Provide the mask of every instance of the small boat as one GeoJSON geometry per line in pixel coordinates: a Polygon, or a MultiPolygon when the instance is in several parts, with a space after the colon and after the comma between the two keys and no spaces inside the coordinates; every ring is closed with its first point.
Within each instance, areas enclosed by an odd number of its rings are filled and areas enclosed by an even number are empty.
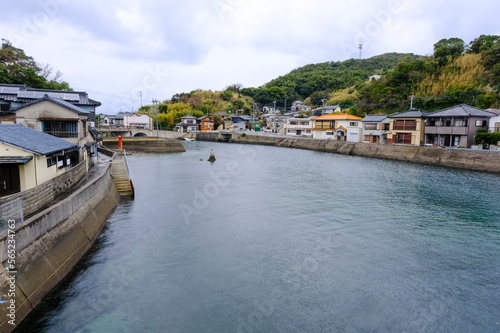
{"type": "Polygon", "coordinates": [[[184,138],[185,141],[195,141],[195,139],[193,138],[184,138]]]}

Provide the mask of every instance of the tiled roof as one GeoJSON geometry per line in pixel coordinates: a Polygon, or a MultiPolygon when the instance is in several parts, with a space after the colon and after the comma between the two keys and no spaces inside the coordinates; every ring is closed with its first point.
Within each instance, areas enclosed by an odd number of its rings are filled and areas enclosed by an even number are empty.
{"type": "Polygon", "coordinates": [[[311,119],[315,120],[361,120],[364,118],[359,117],[349,114],[328,114],[314,118],[311,119]]]}
{"type": "Polygon", "coordinates": [[[43,98],[46,95],[55,98],[60,98],[75,105],[96,106],[101,106],[100,102],[90,99],[86,92],[78,91],[61,90],[39,89],[31,88],[25,85],[20,85],[0,84],[0,98],[5,100],[23,102],[30,102],[31,100],[43,98]]]}
{"type": "Polygon", "coordinates": [[[388,117],[392,118],[421,118],[425,117],[428,113],[422,110],[410,110],[408,111],[402,112],[393,114],[388,117]]]}
{"type": "Polygon", "coordinates": [[[15,111],[44,101],[48,101],[59,105],[79,114],[89,114],[89,111],[88,111],[77,106],[71,103],[67,102],[60,98],[54,98],[46,96],[44,97],[36,100],[26,104],[22,105],[14,110],[15,111]]]}
{"type": "Polygon", "coordinates": [[[464,104],[459,105],[448,108],[435,112],[427,114],[427,117],[492,117],[496,114],[464,104]]]}
{"type": "Polygon", "coordinates": [[[68,150],[76,148],[78,146],[65,140],[56,137],[24,126],[20,124],[12,125],[4,124],[0,124],[0,142],[4,142],[17,147],[42,155],[50,154],[64,150],[68,150]]]}
{"type": "Polygon", "coordinates": [[[373,115],[369,115],[365,117],[362,121],[363,122],[380,122],[384,120],[389,116],[385,114],[375,114],[373,115]]]}

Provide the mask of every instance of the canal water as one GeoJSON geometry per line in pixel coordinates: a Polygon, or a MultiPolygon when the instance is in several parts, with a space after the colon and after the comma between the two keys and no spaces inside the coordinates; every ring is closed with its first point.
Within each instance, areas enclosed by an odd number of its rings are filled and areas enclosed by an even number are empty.
{"type": "Polygon", "coordinates": [[[124,200],[109,219],[96,244],[72,272],[19,327],[18,332],[408,332],[500,332],[500,179],[498,175],[293,149],[203,142],[186,142],[186,153],[167,155],[131,155],[129,162],[136,189],[136,200],[124,200]],[[212,164],[206,161],[212,148],[218,161],[212,164]]]}

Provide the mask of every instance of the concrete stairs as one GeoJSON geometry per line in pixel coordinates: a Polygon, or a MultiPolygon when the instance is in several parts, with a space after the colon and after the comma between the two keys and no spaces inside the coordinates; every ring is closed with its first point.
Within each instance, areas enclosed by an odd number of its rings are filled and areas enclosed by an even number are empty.
{"type": "Polygon", "coordinates": [[[128,174],[126,165],[123,156],[118,155],[113,161],[111,167],[111,174],[114,180],[116,186],[120,195],[127,195],[134,196],[134,191],[133,187],[132,182],[128,174]]]}

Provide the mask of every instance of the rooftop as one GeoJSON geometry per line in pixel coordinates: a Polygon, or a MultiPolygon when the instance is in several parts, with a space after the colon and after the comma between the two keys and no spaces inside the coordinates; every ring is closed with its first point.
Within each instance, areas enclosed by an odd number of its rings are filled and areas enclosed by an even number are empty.
{"type": "Polygon", "coordinates": [[[79,107],[60,98],[55,98],[45,95],[45,96],[41,98],[28,103],[21,106],[15,109],[14,111],[45,101],[48,101],[66,108],[70,110],[79,114],[89,114],[89,111],[86,110],[79,107]]]}
{"type": "Polygon", "coordinates": [[[427,117],[484,117],[492,117],[496,114],[477,108],[464,104],[459,105],[448,108],[435,112],[427,114],[427,117]]]}
{"type": "Polygon", "coordinates": [[[363,122],[380,122],[388,118],[388,115],[386,114],[375,114],[371,115],[367,115],[362,121],[363,122]]]}
{"type": "Polygon", "coordinates": [[[46,155],[65,150],[69,150],[77,148],[77,145],[71,143],[65,140],[56,137],[24,126],[20,124],[13,125],[5,124],[0,124],[0,141],[35,153],[41,155],[46,155]]]}
{"type": "Polygon", "coordinates": [[[311,119],[316,120],[361,120],[364,118],[359,117],[349,114],[327,114],[325,115],[313,118],[311,119]]]}
{"type": "Polygon", "coordinates": [[[0,84],[0,98],[8,101],[21,102],[21,103],[30,102],[31,100],[43,98],[46,94],[50,97],[63,99],[65,101],[78,105],[101,106],[100,102],[88,98],[88,93],[81,91],[58,90],[42,89],[35,89],[25,85],[0,84]]]}
{"type": "Polygon", "coordinates": [[[395,113],[389,116],[391,118],[421,118],[425,117],[428,113],[426,111],[413,109],[414,110],[410,110],[403,112],[395,113]]]}

